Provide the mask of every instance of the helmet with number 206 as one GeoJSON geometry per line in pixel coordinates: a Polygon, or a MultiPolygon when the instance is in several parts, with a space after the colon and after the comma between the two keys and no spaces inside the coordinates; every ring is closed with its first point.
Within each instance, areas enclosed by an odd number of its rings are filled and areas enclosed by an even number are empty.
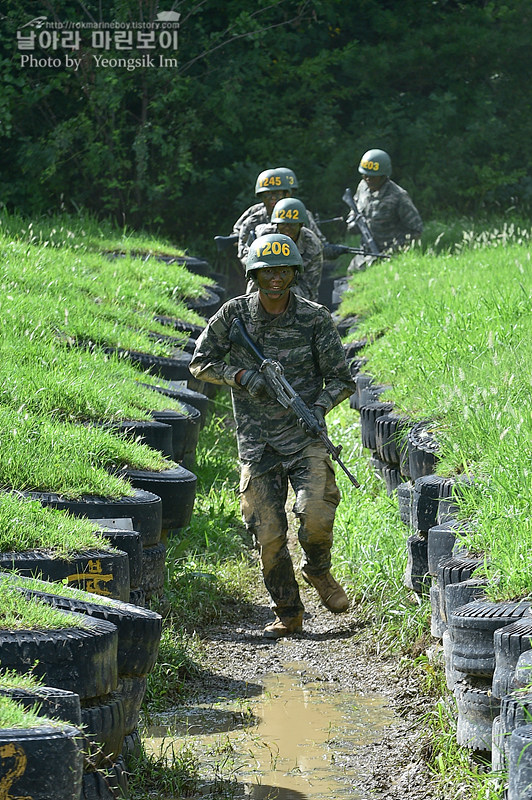
{"type": "Polygon", "coordinates": [[[303,271],[302,257],[294,241],[289,237],[282,234],[268,234],[258,238],[251,243],[246,262],[246,277],[250,277],[253,271],[268,267],[281,266],[291,266],[295,268],[298,273],[303,271]]]}

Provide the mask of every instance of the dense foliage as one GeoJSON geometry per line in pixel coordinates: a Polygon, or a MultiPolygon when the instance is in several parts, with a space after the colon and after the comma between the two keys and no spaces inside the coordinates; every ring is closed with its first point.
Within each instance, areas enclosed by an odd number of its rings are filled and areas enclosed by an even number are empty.
{"type": "MultiPolygon", "coordinates": [[[[15,33],[39,13],[54,21],[127,20],[154,20],[160,8],[156,0],[115,0],[102,7],[96,0],[47,0],[37,7],[31,0],[5,0],[0,35],[0,70],[3,88],[0,104],[1,200],[9,207],[31,212],[83,207],[132,226],[159,229],[186,244],[207,242],[214,233],[228,232],[237,215],[252,201],[255,176],[264,167],[287,163],[303,179],[302,196],[312,208],[325,214],[344,213],[341,192],[366,148],[380,146],[392,153],[395,178],[411,192],[425,219],[450,208],[462,212],[529,202],[532,186],[527,170],[532,143],[529,83],[532,15],[528,2],[497,3],[486,0],[404,0],[400,4],[389,0],[259,0],[250,7],[237,0],[185,0],[173,4],[181,14],[176,66],[97,69],[90,40],[84,38],[79,69],[46,67],[22,68],[15,33]]],[[[61,50],[36,52],[34,56],[66,55],[61,50]]],[[[107,55],[138,56],[139,52],[114,52],[107,55]]]]}

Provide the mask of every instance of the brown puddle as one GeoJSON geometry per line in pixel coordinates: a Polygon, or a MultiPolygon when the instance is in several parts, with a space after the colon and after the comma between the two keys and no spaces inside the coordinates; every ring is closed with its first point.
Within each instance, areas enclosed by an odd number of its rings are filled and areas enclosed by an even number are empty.
{"type": "Polygon", "coordinates": [[[157,754],[170,752],[172,739],[177,749],[185,743],[201,754],[202,765],[212,761],[213,754],[225,754],[225,768],[231,765],[240,790],[233,796],[267,800],[327,800],[362,797],[356,791],[356,776],[348,766],[350,752],[358,746],[367,745],[380,739],[382,729],[393,723],[394,716],[383,697],[372,695],[359,695],[335,691],[335,685],[318,680],[300,664],[285,664],[285,671],[278,674],[268,674],[262,680],[264,691],[262,696],[246,700],[245,705],[226,702],[209,706],[180,709],[169,717],[160,718],[160,724],[149,728],[144,742],[147,750],[157,754]]]}

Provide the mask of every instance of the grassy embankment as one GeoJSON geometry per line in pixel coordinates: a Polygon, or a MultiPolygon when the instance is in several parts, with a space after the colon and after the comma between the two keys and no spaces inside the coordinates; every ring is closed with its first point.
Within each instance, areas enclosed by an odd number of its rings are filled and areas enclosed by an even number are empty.
{"type": "MultiPolygon", "coordinates": [[[[0,250],[2,254],[0,306],[0,485],[5,489],[54,491],[74,498],[84,493],[117,496],[133,492],[127,482],[110,473],[122,466],[160,470],[171,463],[145,446],[120,437],[100,425],[113,421],[148,418],[150,409],[181,408],[178,403],[139,385],[138,381],[156,382],[124,359],[104,352],[103,345],[141,350],[152,354],[171,355],[174,345],[153,341],[152,332],[167,334],[169,330],[153,321],[154,312],[198,322],[200,318],[186,307],[185,299],[201,294],[203,280],[180,266],[128,256],[112,260],[100,253],[100,249],[148,254],[167,245],[138,236],[98,229],[88,220],[44,220],[40,226],[5,214],[0,219],[0,250]]],[[[79,522],[57,523],[57,518],[29,503],[20,508],[10,498],[0,494],[0,547],[8,550],[47,544],[87,544],[87,532],[79,522]],[[65,539],[67,526],[73,535],[65,539]]]]}
{"type": "MultiPolygon", "coordinates": [[[[441,474],[467,473],[475,477],[475,484],[463,502],[463,514],[475,520],[475,531],[467,540],[468,546],[489,556],[486,572],[491,577],[494,596],[509,597],[531,593],[530,536],[530,411],[526,404],[530,383],[530,305],[531,275],[528,248],[514,240],[527,239],[526,231],[515,228],[461,236],[457,254],[414,252],[377,265],[354,279],[352,294],[344,300],[343,312],[361,314],[362,322],[356,336],[376,337],[367,349],[368,367],[378,381],[394,385],[389,397],[414,419],[433,418],[442,447],[441,474]]],[[[344,498],[339,509],[336,526],[335,571],[344,578],[359,605],[360,614],[371,621],[379,647],[404,657],[405,669],[417,668],[417,674],[435,691],[435,706],[427,715],[426,724],[433,732],[431,764],[439,789],[448,797],[497,798],[497,780],[483,772],[455,743],[452,704],[436,701],[444,685],[441,672],[423,656],[415,658],[429,640],[430,609],[427,601],[418,606],[403,585],[408,531],[400,521],[395,498],[389,498],[361,449],[357,414],[344,404],[327,418],[332,441],[344,443],[343,459],[354,467],[363,489],[354,491],[339,470],[338,479],[344,498]]],[[[190,633],[168,628],[163,647],[163,661],[152,677],[150,700],[155,708],[179,698],[180,684],[197,657],[192,645],[195,626],[216,613],[226,613],[227,596],[234,592],[242,601],[250,597],[241,578],[242,564],[232,514],[238,519],[233,432],[218,425],[217,433],[208,428],[203,436],[213,436],[217,449],[203,437],[199,458],[200,492],[197,508],[180,559],[176,561],[171,585],[179,587],[179,609],[190,633]],[[223,507],[226,525],[215,525],[218,503],[223,507]],[[214,483],[210,459],[215,455],[220,465],[214,483]],[[203,494],[211,486],[211,500],[203,494]]]]}

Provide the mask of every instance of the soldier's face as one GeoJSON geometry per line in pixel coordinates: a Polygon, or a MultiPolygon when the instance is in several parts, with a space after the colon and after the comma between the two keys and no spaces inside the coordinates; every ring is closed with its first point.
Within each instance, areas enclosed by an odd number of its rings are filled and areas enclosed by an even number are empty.
{"type": "Polygon", "coordinates": [[[285,197],[289,196],[289,192],[285,190],[267,190],[269,191],[262,192],[260,196],[267,210],[268,216],[270,216],[277,201],[285,197]]]}
{"type": "Polygon", "coordinates": [[[278,232],[287,236],[288,236],[295,242],[297,241],[302,225],[298,223],[280,222],[276,224],[278,232]]]}
{"type": "Polygon", "coordinates": [[[260,289],[268,290],[268,297],[282,296],[290,284],[294,277],[295,271],[293,267],[289,266],[279,266],[277,267],[267,267],[257,270],[257,281],[260,289]]]}
{"type": "Polygon", "coordinates": [[[364,174],[363,178],[367,185],[370,191],[377,191],[383,185],[386,180],[386,176],[380,175],[374,175],[364,174]]]}

